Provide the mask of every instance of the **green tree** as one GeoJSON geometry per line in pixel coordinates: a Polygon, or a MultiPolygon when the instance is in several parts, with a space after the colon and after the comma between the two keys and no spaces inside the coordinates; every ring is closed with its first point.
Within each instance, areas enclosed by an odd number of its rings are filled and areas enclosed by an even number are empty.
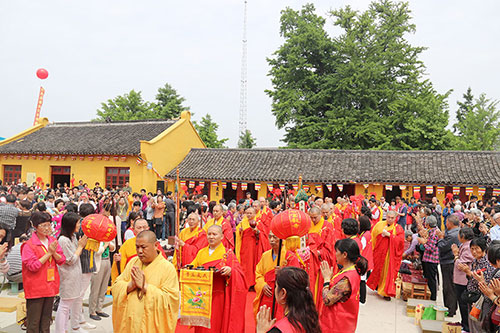
{"type": "Polygon", "coordinates": [[[256,144],[256,140],[252,135],[250,131],[250,130],[247,129],[246,131],[241,133],[239,137],[238,146],[238,148],[253,148],[256,144]]]}
{"type": "Polygon", "coordinates": [[[223,139],[218,139],[217,132],[219,126],[211,118],[210,114],[206,114],[201,120],[200,124],[193,122],[193,123],[201,138],[205,144],[209,148],[225,148],[224,143],[228,140],[227,138],[223,139]]]}
{"type": "Polygon", "coordinates": [[[456,140],[456,149],[465,150],[498,150],[500,147],[500,111],[497,109],[498,101],[492,101],[486,98],[485,94],[481,94],[478,99],[474,99],[470,87],[463,96],[464,102],[458,102],[459,107],[457,111],[457,121],[454,125],[455,132],[458,134],[456,140]]]}
{"type": "Polygon", "coordinates": [[[163,87],[159,88],[156,97],[156,102],[154,105],[154,109],[158,114],[158,118],[171,119],[176,118],[180,116],[181,112],[187,109],[183,104],[186,99],[179,95],[177,92],[170,84],[166,83],[163,87]]]}
{"type": "Polygon", "coordinates": [[[425,48],[412,46],[406,39],[407,35],[415,32],[415,25],[410,22],[410,11],[407,3],[396,3],[386,0],[371,3],[366,12],[355,12],[348,6],[330,13],[340,34],[331,38],[325,30],[325,19],[315,13],[315,7],[308,3],[299,12],[289,8],[282,11],[280,33],[285,42],[268,61],[271,66],[270,73],[273,89],[265,91],[272,99],[272,111],[276,118],[276,126],[287,129],[284,141],[291,148],[381,149],[446,149],[450,147],[453,135],[446,127],[448,123],[448,111],[447,98],[449,93],[438,94],[428,80],[424,80],[425,67],[418,57],[425,48]]]}
{"type": "Polygon", "coordinates": [[[171,119],[179,117],[181,112],[188,108],[183,105],[185,99],[177,93],[167,82],[164,86],[159,88],[156,97],[156,102],[152,102],[144,101],[140,93],[133,90],[126,94],[118,96],[113,99],[109,99],[106,103],[101,103],[101,108],[97,110],[97,116],[96,121],[120,121],[133,120],[156,119],[171,119]]]}
{"type": "Polygon", "coordinates": [[[141,93],[131,89],[129,93],[115,97],[114,99],[110,99],[105,103],[101,103],[101,109],[97,110],[97,118],[94,120],[101,121],[113,121],[136,120],[157,118],[150,103],[143,100],[141,93]]]}
{"type": "Polygon", "coordinates": [[[464,101],[458,101],[457,103],[459,107],[458,108],[456,114],[456,119],[457,121],[453,126],[455,133],[460,136],[462,134],[460,131],[460,127],[457,125],[462,123],[465,119],[465,116],[473,110],[474,106],[474,96],[473,96],[471,88],[469,87],[466,92],[463,96],[464,101]]]}

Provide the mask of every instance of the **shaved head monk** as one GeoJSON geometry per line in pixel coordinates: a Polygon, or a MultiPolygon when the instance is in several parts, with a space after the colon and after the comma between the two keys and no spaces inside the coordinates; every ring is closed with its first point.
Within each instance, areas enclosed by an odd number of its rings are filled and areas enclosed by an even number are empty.
{"type": "Polygon", "coordinates": [[[206,232],[200,227],[200,217],[195,211],[194,213],[189,214],[186,220],[188,226],[180,232],[179,237],[176,236],[176,248],[172,264],[173,262],[175,268],[183,267],[191,263],[197,255],[198,251],[208,245],[206,232]]]}
{"type": "Polygon", "coordinates": [[[400,266],[404,249],[404,232],[401,226],[395,223],[398,215],[397,211],[389,211],[387,214],[387,220],[377,223],[372,230],[373,262],[374,268],[366,284],[373,290],[377,290],[378,294],[388,301],[390,301],[391,297],[395,297],[396,291],[395,282],[400,266]]]}
{"type": "Polygon", "coordinates": [[[173,265],[162,256],[157,248],[158,243],[155,233],[147,230],[139,233],[136,237],[136,248],[137,256],[130,260],[122,274],[118,277],[112,287],[113,301],[113,327],[115,332],[174,332],[176,327],[179,305],[179,284],[176,270],[173,265]]]}
{"type": "Polygon", "coordinates": [[[333,248],[335,242],[334,229],[331,223],[327,222],[321,215],[321,211],[319,207],[314,206],[309,210],[309,214],[312,224],[308,234],[306,244],[309,246],[311,255],[309,262],[309,267],[310,289],[313,295],[313,298],[318,308],[322,302],[322,289],[324,281],[320,271],[320,264],[323,260],[327,261],[330,267],[336,267],[335,252],[333,248]]]}
{"type": "Polygon", "coordinates": [[[223,236],[223,243],[225,248],[230,249],[234,249],[234,239],[233,234],[232,227],[229,221],[225,219],[223,213],[223,209],[221,205],[215,205],[213,209],[213,218],[209,219],[205,225],[204,225],[203,229],[208,233],[208,228],[213,225],[217,225],[222,228],[223,236]]]}
{"type": "Polygon", "coordinates": [[[213,294],[211,308],[211,329],[195,326],[195,332],[240,333],[244,333],[244,322],[246,298],[248,289],[242,269],[236,257],[231,249],[225,249],[223,242],[224,236],[222,227],[218,225],[213,225],[207,228],[207,234],[208,246],[200,250],[191,264],[196,267],[203,266],[206,270],[210,267],[214,267],[218,270],[213,277],[212,292],[213,294]]]}

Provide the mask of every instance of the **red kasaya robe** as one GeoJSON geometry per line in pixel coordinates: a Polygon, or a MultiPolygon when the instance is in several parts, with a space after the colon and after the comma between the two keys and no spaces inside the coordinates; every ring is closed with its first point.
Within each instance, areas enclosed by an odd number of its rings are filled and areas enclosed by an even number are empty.
{"type": "Polygon", "coordinates": [[[212,299],[211,328],[195,327],[195,332],[199,333],[204,332],[229,333],[244,333],[245,323],[245,308],[248,289],[241,267],[237,259],[232,250],[226,250],[221,242],[210,256],[208,247],[201,249],[191,264],[195,266],[202,266],[206,268],[213,267],[220,269],[225,266],[231,267],[231,273],[230,277],[225,277],[216,272],[214,273],[212,290],[213,292],[212,299]]]}
{"type": "MultiPolygon", "coordinates": [[[[255,285],[256,297],[254,300],[253,305],[254,315],[256,316],[261,306],[265,305],[269,308],[272,308],[276,277],[277,257],[273,259],[272,249],[268,251],[264,252],[261,259],[257,265],[255,272],[256,277],[255,280],[255,285]],[[271,297],[264,295],[263,288],[267,283],[273,292],[273,296],[271,297]]],[[[287,250],[282,246],[280,261],[280,267],[292,266],[297,267],[301,267],[296,254],[287,250]]],[[[275,304],[275,318],[278,320],[283,317],[283,308],[276,303],[275,304]]]]}
{"type": "Polygon", "coordinates": [[[179,267],[183,267],[189,264],[193,261],[197,254],[199,250],[208,246],[207,235],[205,231],[201,227],[197,227],[192,230],[188,227],[181,231],[179,235],[179,239],[185,242],[184,246],[183,246],[176,250],[172,262],[174,267],[178,268],[178,258],[181,258],[180,262],[179,267]]]}
{"type": "Polygon", "coordinates": [[[272,212],[272,210],[265,206],[265,207],[257,212],[256,219],[260,221],[263,224],[266,234],[269,234],[271,222],[274,216],[272,212]]]}
{"type": "Polygon", "coordinates": [[[334,230],[331,224],[327,222],[326,223],[323,218],[315,225],[313,223],[307,236],[307,243],[306,243],[310,250],[310,257],[307,269],[310,280],[310,287],[317,309],[319,310],[322,304],[322,296],[323,278],[320,271],[320,267],[321,261],[325,260],[334,270],[335,273],[337,270],[336,260],[334,248],[335,241],[334,230]]]}
{"type": "Polygon", "coordinates": [[[205,225],[204,224],[203,229],[206,233],[207,232],[209,227],[215,224],[216,224],[222,227],[223,237],[224,235],[222,242],[225,248],[229,250],[233,250],[234,248],[234,239],[233,234],[232,227],[229,221],[227,220],[222,216],[217,220],[216,222],[214,218],[209,219],[205,225]]]}
{"type": "Polygon", "coordinates": [[[388,226],[386,221],[381,221],[372,229],[373,259],[373,270],[366,284],[374,291],[378,286],[378,293],[382,296],[389,296],[394,297],[396,293],[395,282],[400,266],[404,249],[404,232],[400,225],[395,223],[390,226],[388,226]],[[385,228],[391,235],[387,237],[383,237],[381,233],[385,228]]]}
{"type": "Polygon", "coordinates": [[[268,235],[266,232],[266,228],[262,222],[258,222],[254,228],[250,227],[248,219],[243,219],[236,229],[236,255],[244,273],[247,285],[251,286],[255,285],[255,269],[257,264],[261,259],[263,253],[270,249],[268,235]]]}

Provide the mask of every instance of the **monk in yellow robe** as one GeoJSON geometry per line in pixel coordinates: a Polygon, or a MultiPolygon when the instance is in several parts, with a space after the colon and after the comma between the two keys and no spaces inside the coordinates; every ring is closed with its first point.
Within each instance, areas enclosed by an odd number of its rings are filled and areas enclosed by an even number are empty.
{"type": "MultiPolygon", "coordinates": [[[[124,242],[120,248],[119,253],[115,253],[114,258],[113,256],[114,261],[112,266],[111,275],[112,282],[124,271],[126,266],[130,260],[137,256],[136,245],[136,237],[133,237],[124,242]]],[[[137,235],[141,232],[149,229],[149,225],[145,219],[137,219],[134,223],[133,228],[134,234],[137,235]]],[[[156,244],[157,248],[166,259],[167,257],[159,243],[156,244]]]]}
{"type": "Polygon", "coordinates": [[[186,220],[188,227],[183,229],[180,233],[178,239],[176,236],[176,248],[172,262],[175,268],[183,267],[189,264],[193,261],[200,249],[208,246],[207,236],[205,231],[199,226],[200,222],[200,216],[194,212],[189,214],[186,220]]]}
{"type": "Polygon", "coordinates": [[[173,265],[158,252],[156,235],[151,231],[143,231],[136,236],[137,257],[131,259],[122,273],[116,280],[112,287],[113,303],[113,326],[114,332],[127,333],[175,332],[179,307],[179,283],[176,270],[173,265]]]}
{"type": "Polygon", "coordinates": [[[213,209],[213,213],[214,217],[208,220],[206,224],[204,225],[203,230],[208,233],[208,228],[213,225],[218,225],[222,228],[223,234],[223,238],[222,242],[225,248],[231,250],[235,249],[232,227],[229,221],[223,217],[223,209],[221,205],[215,205],[213,209]]]}
{"type": "Polygon", "coordinates": [[[245,307],[248,288],[242,270],[236,257],[232,251],[225,248],[222,241],[224,237],[222,232],[222,228],[218,225],[213,225],[208,229],[207,236],[209,246],[200,250],[191,264],[195,267],[203,266],[206,270],[210,267],[214,267],[218,270],[214,275],[212,288],[211,321],[211,329],[195,326],[195,333],[213,332],[216,333],[244,333],[245,329],[245,307]]]}
{"type": "MultiPolygon", "coordinates": [[[[265,305],[269,308],[272,308],[276,277],[276,270],[278,270],[282,267],[289,266],[301,267],[297,256],[294,252],[288,251],[283,245],[281,250],[280,265],[277,264],[277,256],[279,249],[279,238],[274,235],[271,230],[268,236],[269,242],[271,249],[263,253],[262,257],[258,263],[255,270],[255,285],[256,297],[253,302],[253,307],[254,315],[256,316],[261,306],[265,305]]],[[[283,307],[279,306],[275,302],[275,318],[278,320],[283,317],[283,307]]]]}

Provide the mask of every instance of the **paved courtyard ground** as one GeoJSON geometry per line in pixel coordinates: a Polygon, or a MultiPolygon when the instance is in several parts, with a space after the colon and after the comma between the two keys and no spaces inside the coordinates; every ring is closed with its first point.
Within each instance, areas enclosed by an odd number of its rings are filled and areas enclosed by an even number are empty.
{"type": "MultiPolygon", "coordinates": [[[[384,300],[376,295],[374,291],[368,290],[367,301],[366,305],[361,306],[359,315],[357,332],[361,333],[378,332],[382,333],[403,332],[408,333],[421,332],[420,328],[414,325],[414,318],[410,318],[406,316],[406,302],[394,299],[389,302],[384,300]]],[[[0,332],[24,332],[15,324],[16,318],[16,313],[6,313],[2,312],[0,315],[0,332]]],[[[98,321],[87,319],[98,327],[88,331],[95,333],[108,332],[112,332],[112,327],[111,318],[98,321]]],[[[10,295],[5,288],[0,295],[2,297],[8,297],[15,298],[15,295],[10,295]]],[[[253,325],[247,325],[247,333],[254,333],[253,325]]],[[[109,314],[113,311],[110,305],[103,310],[109,314]]],[[[442,304],[442,295],[440,290],[439,293],[438,304],[442,304]]],[[[459,314],[449,321],[460,321],[459,314]]],[[[177,332],[189,332],[189,330],[183,329],[178,329],[177,332]]],[[[89,308],[85,307],[86,316],[89,308]]],[[[51,331],[55,330],[53,325],[51,331]]],[[[247,314],[247,318],[252,315],[247,314]]]]}

